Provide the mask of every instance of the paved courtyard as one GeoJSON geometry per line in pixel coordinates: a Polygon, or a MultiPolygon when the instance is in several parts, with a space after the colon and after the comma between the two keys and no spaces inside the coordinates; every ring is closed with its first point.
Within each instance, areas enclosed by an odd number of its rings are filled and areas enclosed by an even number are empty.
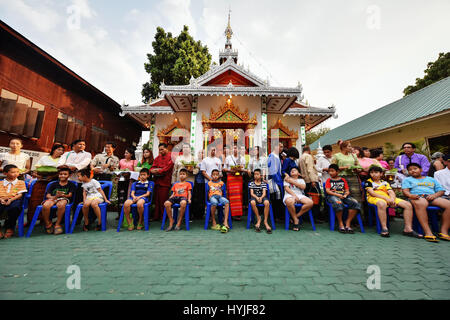
{"type": "Polygon", "coordinates": [[[366,234],[345,235],[329,231],[327,224],[319,225],[316,232],[312,231],[310,224],[305,222],[300,232],[285,231],[280,223],[272,235],[246,230],[244,221],[234,223],[234,229],[228,234],[210,230],[203,230],[201,221],[194,221],[190,231],[162,232],[158,224],[151,224],[150,231],[116,232],[116,213],[110,213],[107,233],[92,231],[84,234],[78,226],[73,235],[47,236],[38,225],[30,239],[15,238],[0,241],[0,299],[185,299],[189,300],[268,299],[450,299],[450,243],[442,241],[437,244],[401,236],[402,219],[393,223],[391,237],[387,239],[379,237],[373,228],[366,228],[366,234]],[[381,271],[381,289],[368,290],[366,284],[369,275],[366,269],[371,265],[378,265],[381,271]],[[72,265],[79,265],[81,276],[81,289],[68,289],[66,283],[69,276],[66,269],[72,265]]]}

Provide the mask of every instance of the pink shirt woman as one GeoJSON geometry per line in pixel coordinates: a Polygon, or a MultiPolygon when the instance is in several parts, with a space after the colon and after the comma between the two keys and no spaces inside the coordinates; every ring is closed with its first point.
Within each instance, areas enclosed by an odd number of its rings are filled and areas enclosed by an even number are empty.
{"type": "Polygon", "coordinates": [[[120,170],[124,170],[127,169],[131,171],[134,171],[134,168],[138,166],[137,165],[138,161],[136,160],[131,160],[121,159],[119,162],[119,164],[120,170]]]}
{"type": "Polygon", "coordinates": [[[138,162],[137,160],[133,160],[134,156],[134,150],[130,148],[127,148],[124,155],[126,157],[125,158],[120,160],[119,163],[119,169],[122,170],[129,169],[127,170],[134,171],[135,169],[135,167],[137,167],[138,162]]]}

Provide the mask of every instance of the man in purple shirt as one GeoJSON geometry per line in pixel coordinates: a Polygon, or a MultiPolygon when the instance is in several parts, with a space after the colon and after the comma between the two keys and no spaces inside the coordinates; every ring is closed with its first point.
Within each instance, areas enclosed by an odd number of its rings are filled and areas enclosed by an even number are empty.
{"type": "Polygon", "coordinates": [[[413,143],[407,142],[402,145],[402,147],[404,154],[397,157],[395,161],[395,168],[399,169],[399,174],[403,174],[404,176],[408,176],[407,165],[411,163],[417,163],[421,165],[422,169],[422,175],[427,176],[429,170],[430,164],[426,156],[419,154],[415,153],[416,146],[413,143]]]}

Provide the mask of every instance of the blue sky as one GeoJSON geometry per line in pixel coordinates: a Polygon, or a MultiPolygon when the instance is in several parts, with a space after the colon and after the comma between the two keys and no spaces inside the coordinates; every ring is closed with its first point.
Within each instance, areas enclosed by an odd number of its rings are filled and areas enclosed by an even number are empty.
{"type": "Polygon", "coordinates": [[[296,86],[299,81],[303,84],[305,98],[312,106],[327,107],[333,104],[337,107],[339,118],[326,121],[325,126],[335,127],[402,97],[402,90],[422,75],[427,63],[436,59],[439,52],[450,52],[450,18],[450,0],[418,1],[411,0],[381,1],[355,0],[306,1],[292,0],[269,1],[265,0],[165,0],[155,1],[133,0],[128,1],[84,0],[0,0],[0,19],[12,27],[98,88],[120,103],[141,104],[141,86],[149,77],[143,68],[157,25],[177,35],[184,24],[188,25],[194,37],[208,46],[214,61],[218,60],[218,50],[224,46],[224,33],[229,5],[232,11],[231,24],[235,35],[232,40],[234,47],[239,50],[239,62],[274,86],[296,86]],[[80,24],[74,23],[74,11],[80,24]]]}

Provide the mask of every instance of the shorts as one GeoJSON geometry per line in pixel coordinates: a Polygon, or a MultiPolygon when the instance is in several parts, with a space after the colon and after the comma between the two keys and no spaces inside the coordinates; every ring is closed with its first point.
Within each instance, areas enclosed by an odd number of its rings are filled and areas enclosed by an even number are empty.
{"type": "Polygon", "coordinates": [[[97,196],[90,196],[86,197],[86,200],[92,201],[95,200],[100,200],[99,204],[100,203],[103,203],[104,201],[103,197],[99,196],[101,197],[97,196]]]}
{"type": "Polygon", "coordinates": [[[180,204],[183,200],[187,202],[188,202],[188,199],[185,197],[179,197],[177,196],[175,197],[170,198],[166,201],[169,201],[172,205],[176,204],[180,204]]]}
{"type": "MultiPolygon", "coordinates": [[[[367,202],[370,204],[377,205],[375,204],[379,201],[382,201],[386,203],[387,205],[387,201],[383,199],[375,197],[369,196],[367,198],[367,202]]],[[[395,199],[395,203],[397,206],[400,202],[404,201],[406,201],[401,199],[397,198],[395,199]]]]}
{"type": "MultiPolygon", "coordinates": [[[[54,201],[56,201],[55,204],[55,205],[60,201],[67,201],[67,204],[65,205],[70,204],[70,198],[66,198],[62,197],[60,198],[58,198],[54,201]]],[[[51,199],[45,199],[47,200],[43,201],[41,205],[45,205],[43,204],[47,201],[51,199]]]]}
{"type": "MultiPolygon", "coordinates": [[[[145,198],[141,198],[137,201],[144,200],[145,200],[145,203],[148,203],[149,201],[148,197],[143,197],[145,198]]],[[[132,198],[128,198],[128,200],[134,200],[132,198]]]]}
{"type": "Polygon", "coordinates": [[[213,195],[209,200],[209,201],[211,204],[211,206],[217,206],[229,204],[229,200],[222,196],[218,195],[213,195]]]}
{"type": "Polygon", "coordinates": [[[353,198],[349,196],[347,198],[341,199],[336,196],[332,196],[328,195],[326,199],[327,202],[330,203],[334,210],[339,212],[344,210],[344,204],[348,206],[348,209],[361,210],[361,206],[356,199],[353,198]]]}
{"type": "Polygon", "coordinates": [[[267,200],[268,202],[268,198],[266,197],[263,198],[261,202],[257,202],[259,201],[255,198],[253,197],[252,196],[249,202],[253,201],[253,199],[256,203],[257,204],[263,204],[265,200],[266,201],[267,200]]]}
{"type": "MultiPolygon", "coordinates": [[[[283,203],[286,207],[286,200],[290,198],[292,198],[294,197],[290,194],[286,192],[285,193],[283,200],[283,203]]],[[[305,198],[309,198],[307,196],[303,195],[297,195],[297,197],[301,200],[305,198]]]]}

